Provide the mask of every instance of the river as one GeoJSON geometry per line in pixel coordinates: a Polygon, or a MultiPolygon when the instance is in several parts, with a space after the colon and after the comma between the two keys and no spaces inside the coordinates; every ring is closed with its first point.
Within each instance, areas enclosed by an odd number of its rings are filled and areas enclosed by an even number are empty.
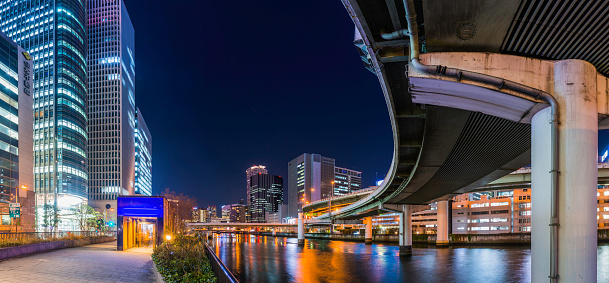
{"type": "MultiPolygon", "coordinates": [[[[216,254],[241,282],[469,282],[530,282],[530,248],[525,246],[487,247],[454,247],[437,249],[432,246],[414,247],[412,257],[399,257],[397,244],[381,244],[365,245],[364,243],[329,240],[307,239],[304,247],[298,247],[296,238],[244,235],[224,235],[214,238],[213,243],[216,254]]],[[[609,282],[609,244],[598,244],[598,282],[609,282]]]]}

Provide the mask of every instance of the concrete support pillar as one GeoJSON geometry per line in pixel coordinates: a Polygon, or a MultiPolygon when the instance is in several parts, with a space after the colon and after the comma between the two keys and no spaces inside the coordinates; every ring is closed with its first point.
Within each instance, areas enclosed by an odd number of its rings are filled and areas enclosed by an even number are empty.
{"type": "Polygon", "coordinates": [[[449,234],[448,230],[449,226],[449,221],[452,221],[452,219],[449,219],[449,211],[448,200],[442,201],[437,201],[437,233],[436,246],[449,246],[449,234]]]}
{"type": "Polygon", "coordinates": [[[365,217],[363,220],[363,221],[365,225],[365,244],[372,244],[372,217],[365,217]]]}
{"type": "MultiPolygon", "coordinates": [[[[557,134],[558,138],[559,171],[557,191],[558,205],[558,265],[556,271],[560,282],[597,282],[597,221],[596,217],[597,197],[597,149],[598,127],[596,88],[597,73],[595,69],[590,63],[579,60],[564,60],[554,63],[554,96],[558,102],[559,126],[557,134]]],[[[552,151],[550,106],[535,115],[532,120],[532,183],[531,225],[532,237],[531,262],[531,282],[546,282],[550,281],[552,259],[551,254],[552,248],[550,240],[553,226],[548,226],[551,222],[552,176],[550,172],[552,168],[551,157],[552,151]]]]}
{"type": "Polygon", "coordinates": [[[305,239],[304,222],[303,215],[302,213],[298,213],[298,245],[304,245],[305,239]]]}
{"type": "Polygon", "coordinates": [[[399,256],[412,256],[412,236],[411,209],[409,205],[402,205],[402,211],[399,215],[399,256]]]}

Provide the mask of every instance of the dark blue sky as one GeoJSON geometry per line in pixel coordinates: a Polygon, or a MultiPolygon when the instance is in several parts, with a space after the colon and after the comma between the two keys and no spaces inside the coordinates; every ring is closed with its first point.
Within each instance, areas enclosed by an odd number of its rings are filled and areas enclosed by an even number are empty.
{"type": "MultiPolygon", "coordinates": [[[[363,186],[373,185],[377,171],[379,179],[386,174],[391,162],[393,141],[387,110],[377,78],[364,69],[353,43],[354,25],[339,0],[282,1],[221,1],[182,0],[176,1],[144,0],[125,0],[136,32],[136,103],[142,111],[153,137],[153,190],[156,195],[166,187],[196,197],[202,206],[234,203],[246,197],[245,169],[256,164],[266,165],[270,173],[283,176],[287,192],[287,162],[304,152],[316,153],[335,158],[337,166],[363,171],[363,186]]],[[[609,134],[605,131],[600,134],[599,148],[605,149],[609,134]]]]}
{"type": "Polygon", "coordinates": [[[373,185],[376,171],[382,179],[390,166],[393,144],[387,109],[376,77],[365,69],[352,42],[355,27],[340,1],[204,1],[196,0],[164,1],[143,1],[125,0],[136,32],[136,104],[140,107],[153,137],[153,190],[155,194],[167,188],[197,197],[201,205],[234,203],[245,197],[246,184],[245,169],[256,164],[266,165],[270,173],[283,176],[287,192],[287,162],[303,153],[316,153],[335,158],[337,165],[363,171],[363,186],[373,185]]]}

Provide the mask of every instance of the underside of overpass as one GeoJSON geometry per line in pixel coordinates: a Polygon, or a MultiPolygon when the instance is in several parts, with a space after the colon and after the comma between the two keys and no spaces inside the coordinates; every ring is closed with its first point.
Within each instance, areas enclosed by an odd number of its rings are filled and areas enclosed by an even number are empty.
{"type": "Polygon", "coordinates": [[[388,108],[394,136],[394,154],[391,167],[382,185],[368,196],[329,215],[320,215],[318,219],[360,218],[386,211],[397,211],[400,216],[400,254],[411,254],[410,205],[438,201],[438,244],[448,244],[447,222],[449,206],[446,200],[451,194],[467,192],[499,178],[527,164],[532,163],[531,183],[535,196],[532,200],[532,249],[531,256],[533,281],[582,281],[596,282],[595,191],[597,181],[596,158],[598,129],[606,128],[609,112],[609,84],[606,78],[609,68],[609,1],[541,0],[506,1],[500,0],[388,0],[384,1],[342,0],[355,25],[355,43],[366,68],[378,77],[388,108]]]}
{"type": "MultiPolygon", "coordinates": [[[[356,26],[356,45],[366,68],[378,76],[385,95],[394,134],[394,160],[383,185],[367,197],[339,209],[331,218],[352,219],[385,213],[382,204],[424,204],[448,198],[452,195],[471,191],[531,163],[531,134],[530,119],[536,112],[548,105],[541,101],[522,98],[508,115],[490,115],[482,110],[466,110],[434,105],[425,99],[436,90],[421,83],[426,79],[409,77],[409,42],[407,37],[384,39],[383,34],[408,28],[403,1],[397,0],[377,1],[342,0],[356,26]]],[[[561,1],[559,6],[542,1],[484,1],[472,0],[456,1],[444,0],[428,1],[414,0],[422,53],[449,52],[480,52],[526,56],[530,58],[551,59],[577,58],[592,62],[601,74],[609,72],[609,50],[605,41],[609,38],[609,30],[599,29],[597,25],[605,26],[608,18],[601,15],[609,13],[609,4],[604,1],[561,1]]],[[[485,95],[504,91],[465,84],[457,80],[456,85],[433,86],[441,88],[465,89],[463,97],[475,92],[485,95]]],[[[599,114],[599,126],[605,124],[607,115],[599,114]]],[[[495,104],[500,106],[506,102],[500,101],[495,104]]],[[[319,218],[328,218],[327,213],[319,218]]]]}

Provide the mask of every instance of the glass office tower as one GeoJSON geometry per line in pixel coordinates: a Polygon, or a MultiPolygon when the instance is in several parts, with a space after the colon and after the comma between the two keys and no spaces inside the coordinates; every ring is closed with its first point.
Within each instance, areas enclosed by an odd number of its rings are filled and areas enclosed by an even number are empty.
{"type": "MultiPolygon", "coordinates": [[[[21,223],[34,222],[34,217],[33,146],[33,64],[31,56],[5,35],[0,32],[0,231],[10,231],[16,227],[10,217],[8,203],[21,203],[21,223]]],[[[31,224],[26,227],[20,226],[20,231],[32,231],[31,224]]]]}
{"type": "Polygon", "coordinates": [[[251,203],[250,204],[251,222],[256,223],[264,223],[266,213],[274,213],[278,212],[279,206],[283,204],[283,179],[281,176],[259,173],[250,177],[250,186],[249,190],[250,194],[249,198],[251,203]]]}
{"type": "MultiPolygon", "coordinates": [[[[77,0],[11,0],[0,2],[0,29],[30,54],[33,59],[34,159],[34,183],[39,205],[43,203],[57,203],[65,214],[69,206],[86,200],[87,192],[87,160],[86,147],[87,143],[86,86],[87,73],[85,56],[86,52],[86,2],[77,0]]],[[[71,229],[69,221],[63,221],[60,228],[71,229]]]]}
{"type": "Polygon", "coordinates": [[[135,167],[135,193],[150,197],[152,194],[152,150],[152,138],[146,124],[143,115],[138,107],[136,110],[136,129],[135,134],[136,138],[135,167]]]}
{"type": "Polygon", "coordinates": [[[88,35],[89,41],[88,52],[89,120],[88,128],[90,137],[88,146],[89,164],[89,204],[95,208],[103,209],[108,204],[112,207],[116,207],[116,197],[124,195],[133,195],[135,191],[135,129],[136,125],[135,108],[135,48],[134,29],[123,1],[117,0],[88,0],[88,35]]]}
{"type": "Polygon", "coordinates": [[[248,206],[251,205],[250,192],[250,185],[251,187],[250,179],[251,177],[260,173],[263,174],[267,174],[268,172],[266,168],[266,166],[260,165],[256,165],[246,169],[246,174],[247,182],[246,180],[247,185],[246,194],[247,200],[246,202],[248,206]]]}

